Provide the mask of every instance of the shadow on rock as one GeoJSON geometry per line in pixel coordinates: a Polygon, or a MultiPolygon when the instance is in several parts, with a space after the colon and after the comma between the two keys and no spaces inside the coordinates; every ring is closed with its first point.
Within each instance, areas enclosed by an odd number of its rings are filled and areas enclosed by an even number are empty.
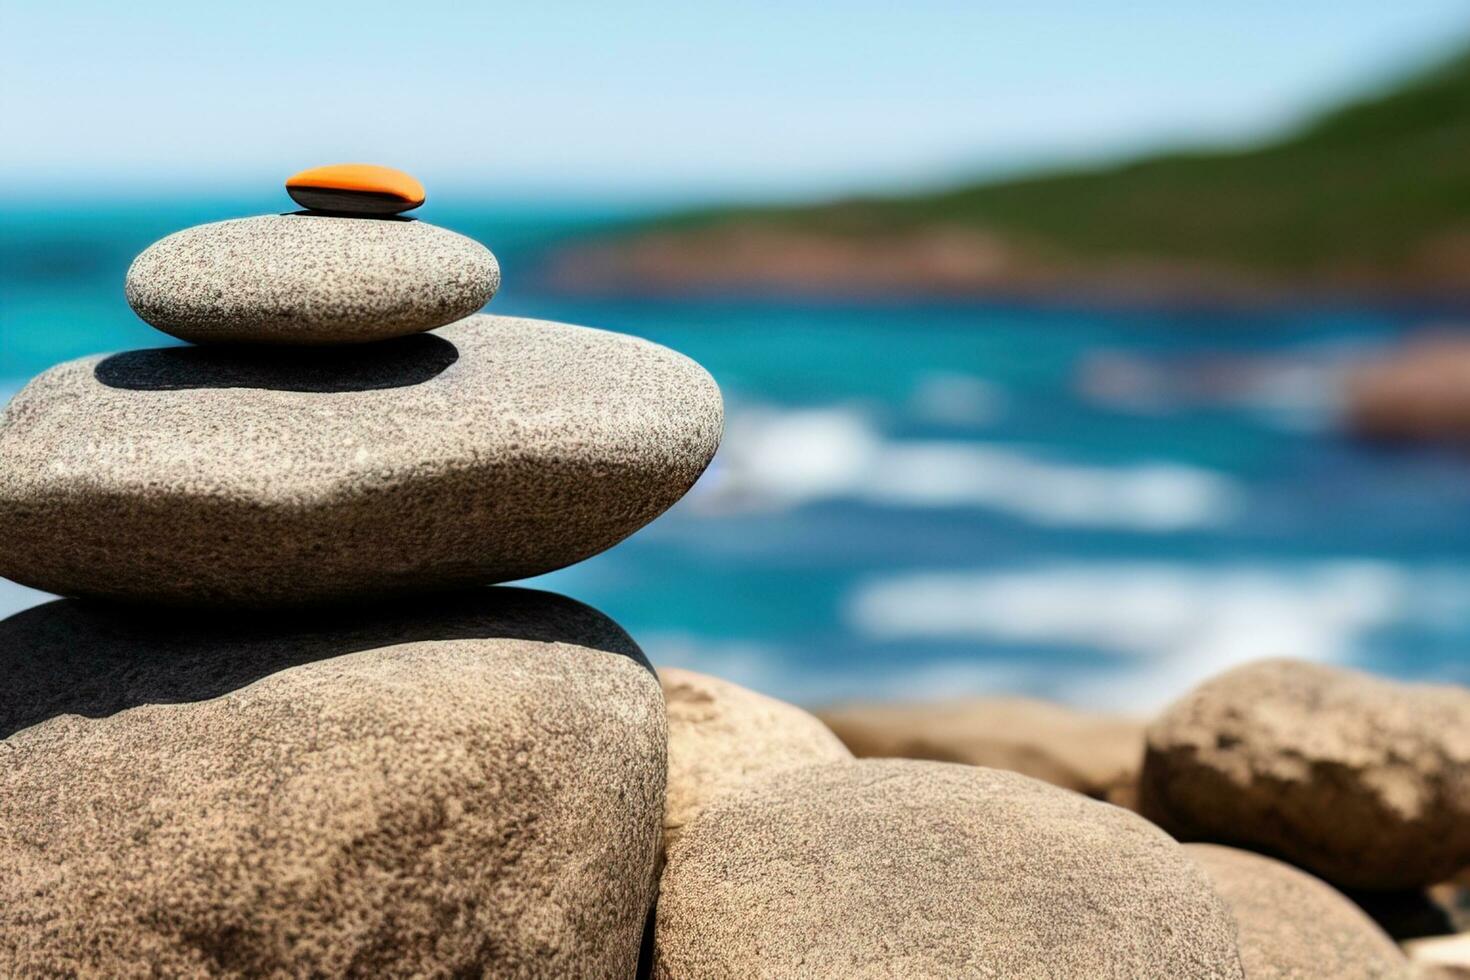
{"type": "Polygon", "coordinates": [[[556,594],[516,588],[486,588],[453,594],[364,607],[338,607],[313,612],[224,614],[131,609],[64,599],[18,613],[0,624],[0,739],[57,716],[72,714],[99,719],[139,705],[193,702],[216,698],[287,668],[361,651],[426,641],[500,638],[567,644],[628,657],[652,672],[641,650],[618,625],[595,609],[556,594]]]}
{"type": "Polygon", "coordinates": [[[457,361],[460,353],[453,343],[435,335],[422,333],[368,344],[324,347],[294,347],[284,356],[279,348],[232,346],[201,346],[158,348],[124,352],[106,358],[94,369],[97,380],[110,388],[144,391],[167,391],[218,388],[245,388],[318,393],[337,393],[410,387],[433,379],[457,361]]]}

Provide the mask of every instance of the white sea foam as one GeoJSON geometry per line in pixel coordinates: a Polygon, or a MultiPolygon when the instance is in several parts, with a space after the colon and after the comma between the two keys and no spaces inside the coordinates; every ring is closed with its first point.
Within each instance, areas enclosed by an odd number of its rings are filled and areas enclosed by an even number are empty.
{"type": "Polygon", "coordinates": [[[643,633],[638,643],[657,667],[681,667],[707,673],[792,702],[811,705],[861,698],[931,700],[966,692],[1026,690],[1030,684],[1031,666],[1019,663],[992,663],[946,658],[919,663],[895,662],[844,668],[768,644],[742,640],[713,640],[680,633],[643,633]]]}
{"type": "Polygon", "coordinates": [[[960,640],[1081,649],[1132,659],[1119,669],[1078,676],[1066,689],[1068,699],[1118,707],[1154,706],[1208,676],[1246,661],[1278,655],[1320,661],[1350,660],[1360,654],[1369,632],[1393,624],[1439,625],[1470,620],[1470,575],[1460,569],[1414,571],[1376,561],[1336,561],[1297,566],[1243,566],[1214,568],[1156,563],[1075,563],[1006,571],[908,574],[875,580],[859,588],[850,598],[846,619],[859,633],[880,641],[960,640]]]}
{"type": "Polygon", "coordinates": [[[1039,456],[1008,446],[975,442],[884,439],[865,412],[853,406],[788,411],[756,406],[732,413],[716,474],[695,502],[708,510],[782,509],[824,499],[849,499],[902,507],[974,507],[996,510],[1042,526],[1106,528],[1163,533],[1225,524],[1237,510],[1242,493],[1228,477],[1205,469],[1173,463],[1144,463],[1115,467],[1083,465],[1039,456]]]}
{"type": "Polygon", "coordinates": [[[739,639],[711,639],[676,633],[640,635],[640,642],[656,664],[701,670],[797,703],[819,704],[853,698],[926,700],[983,694],[1033,694],[1100,710],[1152,712],[1206,678],[1244,662],[1275,655],[1328,662],[1355,660],[1372,630],[1395,625],[1462,630],[1470,623],[1470,570],[1458,567],[1413,569],[1367,560],[1209,569],[1163,563],[1076,563],[1013,571],[903,575],[876,581],[856,591],[848,608],[849,623],[868,639],[904,651],[902,656],[856,664],[837,664],[816,652],[739,639]],[[1002,661],[955,656],[955,641],[1037,648],[1034,657],[1014,653],[1002,661]],[[1093,663],[1059,667],[1051,650],[1096,651],[1093,663]],[[947,653],[925,660],[920,643],[944,640],[947,653]]]}
{"type": "Polygon", "coordinates": [[[1247,412],[1261,424],[1290,431],[1319,432],[1338,426],[1343,413],[1345,368],[1349,361],[1351,350],[1329,349],[1271,358],[1224,360],[1218,358],[1186,363],[1157,361],[1124,352],[1097,352],[1081,361],[1073,386],[1083,398],[1110,410],[1141,414],[1165,414],[1181,410],[1221,407],[1247,412]]]}

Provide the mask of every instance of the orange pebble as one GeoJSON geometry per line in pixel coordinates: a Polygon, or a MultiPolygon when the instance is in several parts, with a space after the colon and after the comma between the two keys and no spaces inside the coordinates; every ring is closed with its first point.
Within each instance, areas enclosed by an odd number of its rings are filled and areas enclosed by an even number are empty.
{"type": "Polygon", "coordinates": [[[399,170],[368,164],[336,164],[304,170],[286,179],[286,189],[291,198],[307,209],[348,214],[379,215],[397,214],[420,206],[425,200],[425,189],[416,179],[399,170]]]}

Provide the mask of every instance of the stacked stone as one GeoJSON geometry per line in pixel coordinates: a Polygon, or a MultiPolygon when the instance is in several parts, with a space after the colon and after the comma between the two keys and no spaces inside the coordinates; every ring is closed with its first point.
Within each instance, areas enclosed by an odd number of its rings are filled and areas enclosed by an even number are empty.
{"type": "Polygon", "coordinates": [[[666,717],[659,684],[635,642],[602,614],[554,594],[485,586],[570,565],[616,544],[677,501],[712,460],[723,411],[717,385],[694,361],[644,340],[584,327],[478,314],[500,284],[496,259],[479,243],[401,214],[424,201],[418,183],[396,171],[353,165],[305,172],[287,184],[303,211],[207,224],[166,237],[139,256],[126,275],[127,301],[150,324],[192,344],[63,363],[32,381],[0,417],[0,576],[68,597],[0,625],[0,975],[437,975],[630,976],[653,895],[666,777],[666,717]]]}
{"type": "MultiPolygon", "coordinates": [[[[931,977],[1406,978],[1409,960],[1345,894],[1419,892],[1470,865],[1470,691],[1391,684],[1348,671],[1286,661],[1252,664],[1205,683],[1147,726],[1020,701],[833,711],[821,719],[721,680],[671,668],[658,680],[630,637],[598,611],[549,593],[486,585],[568,565],[615,544],[680,498],[715,454],[723,415],[717,387],[697,364],[651,343],[587,328],[474,314],[499,285],[495,258],[470,240],[397,215],[423,201],[422,187],[400,173],[353,166],[306,172],[287,185],[305,212],[190,228],[149,248],[128,272],[128,300],[153,325],[196,344],[66,363],[31,382],[0,418],[0,575],[70,596],[0,624],[0,976],[351,976],[704,977],[931,977]]],[[[1439,967],[1459,955],[1447,939],[1422,955],[1439,967]]]]}

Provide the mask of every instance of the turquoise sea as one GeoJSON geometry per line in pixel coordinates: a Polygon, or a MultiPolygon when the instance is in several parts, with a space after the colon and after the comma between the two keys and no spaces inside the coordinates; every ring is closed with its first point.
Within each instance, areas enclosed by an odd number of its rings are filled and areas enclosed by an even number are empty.
{"type": "MultiPolygon", "coordinates": [[[[1406,678],[1470,680],[1470,453],[1362,446],[1340,435],[1337,387],[1344,364],[1424,324],[1427,312],[1408,309],[1296,308],[1250,312],[1108,311],[1058,304],[801,301],[771,298],[593,299],[554,292],[537,272],[556,243],[632,216],[626,209],[568,206],[428,208],[422,217],[481,239],[501,256],[506,284],[490,311],[566,320],[643,335],[695,357],[715,375],[727,397],[727,437],[717,462],[673,511],[610,552],[534,582],[597,606],[621,622],[658,663],[692,665],[804,703],[851,697],[932,697],[984,691],[1030,692],[1108,708],[1148,709],[1228,664],[1273,654],[1357,664],[1406,678]]],[[[152,240],[191,223],[284,209],[272,195],[258,200],[120,201],[4,206],[0,218],[0,402],[33,375],[70,357],[168,342],[132,315],[120,291],[127,262],[152,240]]],[[[0,616],[45,598],[0,582],[0,616]]]]}

